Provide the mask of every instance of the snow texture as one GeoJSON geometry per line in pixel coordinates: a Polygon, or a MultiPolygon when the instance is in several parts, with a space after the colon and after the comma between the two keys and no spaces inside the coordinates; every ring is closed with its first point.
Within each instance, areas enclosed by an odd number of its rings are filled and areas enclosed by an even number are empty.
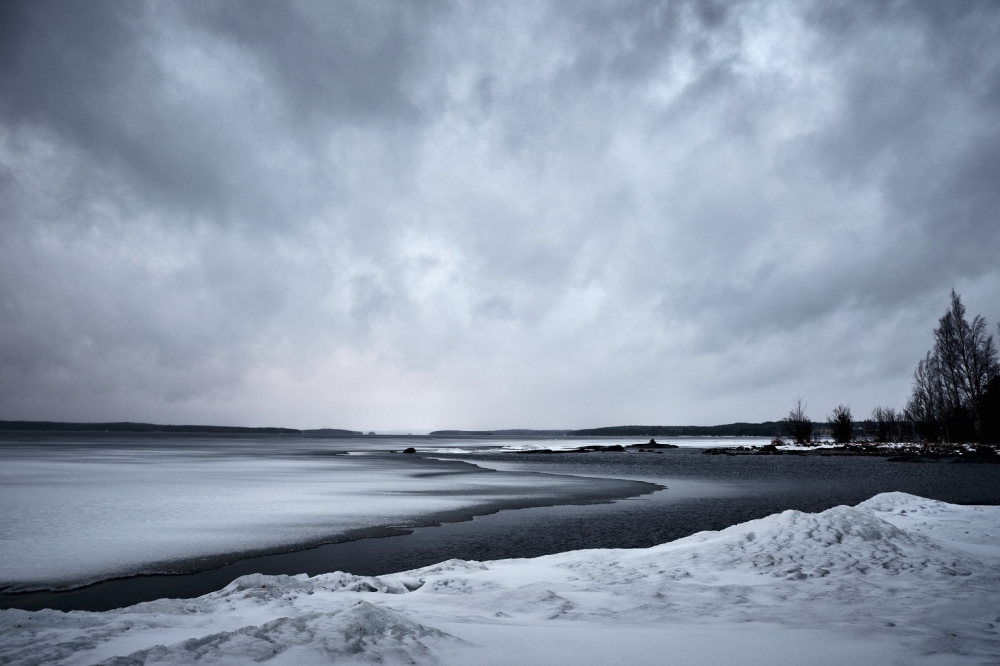
{"type": "Polygon", "coordinates": [[[952,505],[898,493],[887,493],[853,507],[840,506],[814,515],[792,511],[645,549],[573,551],[539,558],[478,562],[452,560],[421,569],[380,577],[361,577],[339,572],[318,576],[244,576],[216,593],[190,600],[160,600],[106,613],[0,611],[0,664],[319,664],[323,663],[512,664],[844,664],[1000,664],[1000,507],[952,505]]]}

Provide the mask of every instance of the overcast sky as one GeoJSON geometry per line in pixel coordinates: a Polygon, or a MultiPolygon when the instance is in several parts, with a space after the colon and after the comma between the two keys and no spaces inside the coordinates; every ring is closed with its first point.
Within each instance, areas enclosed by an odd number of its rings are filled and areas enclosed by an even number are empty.
{"type": "Polygon", "coordinates": [[[1000,4],[993,2],[327,2],[29,2],[0,3],[0,418],[395,429],[536,427],[563,428],[626,424],[704,424],[781,418],[800,395],[817,421],[842,402],[863,417],[877,404],[901,407],[952,287],[993,325],[1000,316],[1000,4]]]}

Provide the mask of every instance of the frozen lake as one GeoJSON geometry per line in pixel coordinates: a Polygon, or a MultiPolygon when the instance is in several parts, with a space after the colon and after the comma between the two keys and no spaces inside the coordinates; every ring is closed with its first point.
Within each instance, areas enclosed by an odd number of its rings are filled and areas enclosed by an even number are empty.
{"type": "Polygon", "coordinates": [[[699,446],[744,443],[748,440],[682,439],[683,448],[656,453],[529,454],[522,450],[594,443],[635,443],[630,440],[450,440],[363,438],[356,439],[148,437],[80,441],[70,438],[4,439],[0,492],[0,557],[8,586],[57,587],[139,572],[199,572],[111,580],[68,592],[0,595],[3,606],[105,609],[162,597],[193,597],[222,588],[238,576],[255,573],[315,575],[337,570],[376,576],[456,558],[478,560],[529,557],[585,548],[645,548],[707,529],[719,529],[789,509],[815,512],[864,500],[880,492],[901,491],[962,504],[1000,504],[1000,465],[892,463],[881,457],[705,456],[699,446]],[[465,521],[417,528],[404,535],[401,529],[446,520],[465,521]],[[388,452],[412,445],[418,449],[416,456],[388,452]],[[350,536],[395,535],[384,538],[343,541],[350,536]],[[623,498],[611,504],[566,505],[623,498]]]}
{"type": "Polygon", "coordinates": [[[286,551],[332,541],[394,533],[402,529],[510,508],[614,499],[656,490],[655,486],[637,482],[485,469],[460,461],[436,460],[387,451],[408,444],[382,439],[372,448],[368,441],[289,437],[211,437],[148,435],[5,435],[0,441],[0,583],[6,592],[74,587],[109,578],[151,573],[173,573],[211,568],[242,557],[286,551]]]}

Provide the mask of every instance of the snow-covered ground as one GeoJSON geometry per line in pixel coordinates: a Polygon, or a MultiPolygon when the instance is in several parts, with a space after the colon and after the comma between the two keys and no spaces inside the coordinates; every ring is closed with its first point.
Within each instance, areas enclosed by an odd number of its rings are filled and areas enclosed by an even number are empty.
{"type": "MultiPolygon", "coordinates": [[[[649,437],[638,436],[634,437],[518,438],[495,438],[463,439],[453,442],[446,440],[434,440],[422,445],[419,441],[415,445],[418,451],[451,454],[505,452],[527,452],[544,450],[559,451],[567,451],[590,445],[604,446],[642,444],[649,441],[649,437]]],[[[746,437],[662,437],[658,442],[685,448],[713,448],[770,444],[772,438],[746,437]]]]}
{"type": "Polygon", "coordinates": [[[118,576],[199,569],[226,559],[350,537],[393,526],[411,526],[458,514],[465,516],[525,504],[567,503],[602,492],[623,497],[653,490],[628,481],[599,481],[549,474],[496,472],[458,461],[434,461],[401,454],[337,455],[321,447],[344,446],[341,442],[297,440],[167,439],[162,442],[146,439],[51,444],[8,444],[0,468],[0,587],[8,591],[69,587],[118,576]]]}
{"type": "Polygon", "coordinates": [[[789,664],[1000,664],[1000,507],[951,505],[900,493],[887,493],[854,507],[840,506],[814,515],[792,511],[645,549],[576,551],[538,558],[477,563],[454,560],[417,570],[374,578],[335,573],[315,577],[245,576],[218,592],[194,600],[161,600],[107,613],[0,611],[0,664],[225,664],[430,663],[476,665],[497,664],[760,664],[770,666],[789,664]]]}

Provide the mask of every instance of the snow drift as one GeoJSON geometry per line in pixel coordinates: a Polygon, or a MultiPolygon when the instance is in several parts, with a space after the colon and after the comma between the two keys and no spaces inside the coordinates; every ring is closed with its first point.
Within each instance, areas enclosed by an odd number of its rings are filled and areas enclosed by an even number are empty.
{"type": "Polygon", "coordinates": [[[380,577],[362,577],[338,572],[319,576],[244,576],[216,593],[190,600],[160,600],[106,613],[3,611],[0,615],[0,662],[14,664],[446,663],[466,664],[537,663],[719,663],[990,664],[1000,662],[1000,507],[958,506],[890,492],[853,507],[840,506],[815,515],[792,511],[645,549],[576,551],[538,558],[484,562],[448,561],[426,568],[380,577]]]}

